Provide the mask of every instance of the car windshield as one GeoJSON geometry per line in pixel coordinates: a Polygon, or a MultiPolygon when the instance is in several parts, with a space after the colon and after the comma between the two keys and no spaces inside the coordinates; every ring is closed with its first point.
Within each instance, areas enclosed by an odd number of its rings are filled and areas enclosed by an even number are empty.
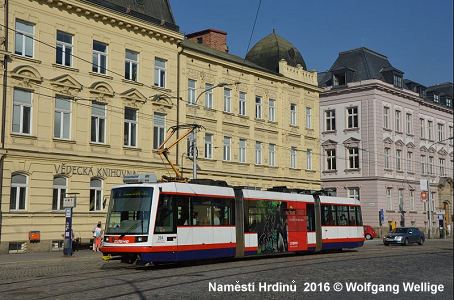
{"type": "Polygon", "coordinates": [[[406,233],[410,230],[407,228],[396,228],[391,231],[393,233],[406,233]]]}
{"type": "Polygon", "coordinates": [[[123,187],[121,188],[113,189],[108,213],[106,234],[148,234],[151,205],[153,192],[153,188],[149,187],[123,187]]]}

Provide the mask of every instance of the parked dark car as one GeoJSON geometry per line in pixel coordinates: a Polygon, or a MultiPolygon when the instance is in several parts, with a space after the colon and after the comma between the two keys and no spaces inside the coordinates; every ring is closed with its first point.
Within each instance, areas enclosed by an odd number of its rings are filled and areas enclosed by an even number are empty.
{"type": "Polygon", "coordinates": [[[375,231],[372,227],[368,225],[365,225],[363,226],[364,230],[364,237],[368,240],[372,240],[372,239],[377,237],[377,233],[375,231]]]}
{"type": "Polygon", "coordinates": [[[390,244],[408,245],[412,243],[418,243],[419,245],[423,245],[425,238],[424,233],[417,228],[413,227],[402,227],[400,228],[396,228],[391,231],[383,238],[383,242],[386,247],[390,244]]]}

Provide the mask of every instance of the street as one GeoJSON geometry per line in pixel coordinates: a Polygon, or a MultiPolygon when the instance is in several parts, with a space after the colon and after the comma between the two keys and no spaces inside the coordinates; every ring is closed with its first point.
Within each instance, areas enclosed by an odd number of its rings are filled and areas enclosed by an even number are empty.
{"type": "Polygon", "coordinates": [[[191,299],[220,298],[286,299],[290,298],[323,299],[334,296],[340,299],[363,299],[369,297],[376,299],[394,298],[399,299],[453,299],[453,239],[441,240],[429,240],[422,246],[384,246],[379,239],[368,241],[362,249],[332,253],[282,256],[267,258],[201,263],[190,263],[153,267],[144,267],[122,264],[118,261],[103,262],[100,255],[87,250],[76,252],[74,257],[63,257],[61,253],[40,253],[5,255],[0,256],[0,299],[102,299],[106,298],[139,299],[165,298],[178,299],[190,298],[191,299]],[[413,290],[419,288],[419,293],[413,290]]]}

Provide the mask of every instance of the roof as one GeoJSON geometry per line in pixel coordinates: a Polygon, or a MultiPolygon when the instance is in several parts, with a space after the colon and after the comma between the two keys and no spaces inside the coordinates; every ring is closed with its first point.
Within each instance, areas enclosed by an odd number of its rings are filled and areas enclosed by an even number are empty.
{"type": "Polygon", "coordinates": [[[288,64],[294,67],[301,65],[305,71],[307,69],[306,64],[302,56],[297,48],[287,40],[276,34],[273,29],[273,32],[257,42],[247,54],[246,59],[256,64],[273,72],[279,72],[279,61],[283,59],[287,61],[288,64]]]}
{"type": "Polygon", "coordinates": [[[384,80],[382,72],[390,71],[394,71],[403,75],[403,72],[392,66],[387,57],[384,55],[365,47],[362,47],[342,52],[340,52],[338,57],[327,73],[321,73],[321,77],[319,81],[320,86],[325,86],[329,85],[328,81],[331,80],[331,73],[341,69],[348,69],[353,71],[351,81],[353,82],[374,79],[384,80]]]}
{"type": "Polygon", "coordinates": [[[121,13],[167,28],[175,31],[179,31],[179,27],[176,25],[170,5],[169,0],[84,0],[84,1],[121,13]]]}
{"type": "MultiPolygon", "coordinates": [[[[211,48],[202,44],[197,43],[191,40],[185,39],[183,42],[183,47],[196,51],[201,52],[208,55],[216,57],[220,59],[228,61],[249,67],[260,70],[269,73],[271,71],[267,69],[262,67],[241,57],[211,48]]],[[[277,72],[271,72],[276,75],[277,75],[277,72]]]]}
{"type": "Polygon", "coordinates": [[[453,88],[453,83],[451,82],[446,82],[444,83],[439,84],[431,86],[430,86],[426,89],[426,93],[430,93],[431,92],[436,93],[441,96],[447,96],[451,98],[453,98],[454,97],[453,88]]]}

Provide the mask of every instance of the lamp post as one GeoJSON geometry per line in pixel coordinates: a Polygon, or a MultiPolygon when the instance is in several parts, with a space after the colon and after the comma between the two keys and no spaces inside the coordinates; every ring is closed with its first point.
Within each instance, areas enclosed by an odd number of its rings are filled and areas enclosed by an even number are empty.
{"type": "MultiPolygon", "coordinates": [[[[192,148],[193,168],[193,179],[197,179],[197,157],[198,153],[197,148],[197,133],[195,128],[192,134],[192,148]]],[[[214,89],[218,87],[222,87],[236,85],[240,83],[240,82],[231,83],[221,82],[201,92],[197,97],[194,103],[192,103],[196,106],[198,105],[198,101],[202,95],[208,92],[209,91],[214,89]]],[[[196,110],[195,112],[196,107],[194,107],[194,122],[196,122],[195,120],[196,114],[196,110]]]]}

